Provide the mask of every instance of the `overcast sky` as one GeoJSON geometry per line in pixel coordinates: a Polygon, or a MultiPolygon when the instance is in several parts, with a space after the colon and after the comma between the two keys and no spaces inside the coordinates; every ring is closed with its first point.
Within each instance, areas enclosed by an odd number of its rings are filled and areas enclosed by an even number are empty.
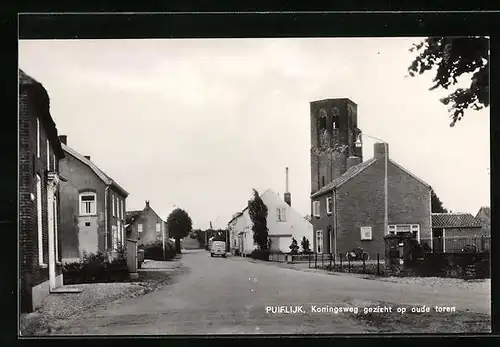
{"type": "MultiPolygon", "coordinates": [[[[446,107],[438,101],[446,92],[428,90],[433,76],[405,77],[413,56],[408,50],[420,38],[362,39],[307,39],[74,40],[21,41],[19,51],[20,68],[43,84],[51,97],[51,112],[60,134],[68,136],[68,145],[84,155],[90,155],[95,163],[128,191],[127,209],[143,209],[145,199],[165,219],[175,206],[185,209],[193,220],[194,227],[206,228],[211,220],[215,227],[225,227],[232,215],[241,210],[252,196],[252,187],[262,192],[269,187],[283,196],[285,189],[285,167],[289,166],[289,183],[293,207],[304,216],[310,212],[310,125],[309,102],[329,98],[349,98],[358,104],[358,127],[366,134],[380,138],[389,143],[391,158],[430,184],[448,209],[475,214],[482,205],[490,205],[490,181],[489,110],[471,111],[452,129],[446,107]]],[[[373,141],[365,137],[363,151],[365,161],[373,156],[373,141]]]]}

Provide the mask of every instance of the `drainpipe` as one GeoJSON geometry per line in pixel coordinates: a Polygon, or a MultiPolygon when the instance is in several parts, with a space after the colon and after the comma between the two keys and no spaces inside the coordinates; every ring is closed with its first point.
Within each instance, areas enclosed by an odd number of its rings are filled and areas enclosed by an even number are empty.
{"type": "Polygon", "coordinates": [[[105,201],[104,199],[105,209],[104,215],[105,219],[105,233],[104,237],[105,241],[104,251],[106,252],[108,247],[108,206],[107,208],[108,202],[108,190],[110,186],[108,185],[105,189],[105,201]]]}
{"type": "Polygon", "coordinates": [[[337,236],[338,232],[337,225],[337,206],[336,202],[337,198],[337,192],[335,188],[333,190],[333,203],[334,223],[334,253],[336,258],[337,256],[337,236]]]}

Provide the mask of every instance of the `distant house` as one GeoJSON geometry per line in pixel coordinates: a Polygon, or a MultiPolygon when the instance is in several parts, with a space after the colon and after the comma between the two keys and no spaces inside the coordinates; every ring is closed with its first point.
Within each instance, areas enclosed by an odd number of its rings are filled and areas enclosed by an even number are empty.
{"type": "Polygon", "coordinates": [[[480,222],[482,226],[482,230],[483,234],[488,236],[491,235],[491,212],[490,207],[481,207],[477,214],[475,218],[480,221],[480,222]]]}
{"type": "Polygon", "coordinates": [[[433,241],[433,252],[460,252],[466,246],[474,245],[478,248],[483,249],[489,247],[489,240],[482,238],[485,235],[482,230],[481,222],[469,213],[432,213],[432,226],[434,238],[433,241]]]}
{"type": "Polygon", "coordinates": [[[146,245],[158,241],[162,241],[164,236],[168,240],[168,234],[165,221],[153,210],[148,200],[146,200],[144,210],[126,211],[126,234],[128,238],[138,241],[138,245],[146,245]]]}
{"type": "MultiPolygon", "coordinates": [[[[313,236],[313,232],[312,225],[291,207],[289,195],[285,194],[288,198],[286,203],[278,194],[269,189],[260,195],[261,198],[268,209],[267,225],[269,236],[271,240],[271,250],[285,252],[290,252],[289,246],[291,245],[293,236],[297,241],[299,246],[304,235],[310,241],[313,236]]],[[[241,254],[247,255],[251,253],[257,246],[253,239],[252,223],[247,206],[230,220],[228,224],[229,230],[230,247],[232,251],[237,251],[241,254]]]]}
{"type": "Polygon", "coordinates": [[[21,310],[25,312],[31,312],[41,301],[50,292],[63,284],[61,263],[60,224],[60,200],[59,195],[60,183],[63,178],[59,175],[58,163],[64,156],[58,137],[56,126],[50,114],[49,97],[45,88],[36,80],[19,69],[19,231],[21,310]]]}
{"type": "Polygon", "coordinates": [[[63,262],[76,261],[86,253],[95,253],[99,251],[113,255],[120,245],[124,245],[125,237],[124,227],[126,203],[128,192],[113,179],[106,174],[92,161],[90,156],[84,156],[67,145],[67,136],[59,136],[65,156],[64,160],[60,160],[60,172],[69,180],[61,185],[61,216],[63,255],[63,262]]]}

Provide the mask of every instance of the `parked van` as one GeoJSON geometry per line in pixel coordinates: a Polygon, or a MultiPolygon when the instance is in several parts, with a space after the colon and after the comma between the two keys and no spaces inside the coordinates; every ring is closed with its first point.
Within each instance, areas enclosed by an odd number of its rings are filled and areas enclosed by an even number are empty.
{"type": "Polygon", "coordinates": [[[211,244],[210,250],[211,254],[211,257],[214,257],[214,255],[225,257],[226,257],[226,241],[225,237],[223,233],[220,233],[214,237],[213,238],[211,244]]]}

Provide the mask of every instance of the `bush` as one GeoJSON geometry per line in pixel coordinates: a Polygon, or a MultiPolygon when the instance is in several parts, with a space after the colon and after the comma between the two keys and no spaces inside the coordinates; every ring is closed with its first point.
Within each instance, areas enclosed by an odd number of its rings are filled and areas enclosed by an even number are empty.
{"type": "Polygon", "coordinates": [[[117,251],[117,256],[111,259],[105,254],[101,252],[93,253],[84,253],[83,257],[79,261],[65,264],[63,266],[64,282],[65,284],[88,283],[111,282],[127,280],[128,278],[128,273],[125,250],[123,247],[119,247],[117,251]]]}
{"type": "Polygon", "coordinates": [[[151,243],[144,246],[144,258],[147,259],[163,261],[164,259],[169,260],[175,257],[176,253],[175,248],[175,244],[169,240],[165,242],[165,259],[163,253],[163,245],[162,241],[156,241],[151,243]]]}
{"type": "Polygon", "coordinates": [[[260,260],[269,261],[269,256],[270,252],[268,250],[256,249],[252,251],[250,255],[251,258],[260,260]]]}

